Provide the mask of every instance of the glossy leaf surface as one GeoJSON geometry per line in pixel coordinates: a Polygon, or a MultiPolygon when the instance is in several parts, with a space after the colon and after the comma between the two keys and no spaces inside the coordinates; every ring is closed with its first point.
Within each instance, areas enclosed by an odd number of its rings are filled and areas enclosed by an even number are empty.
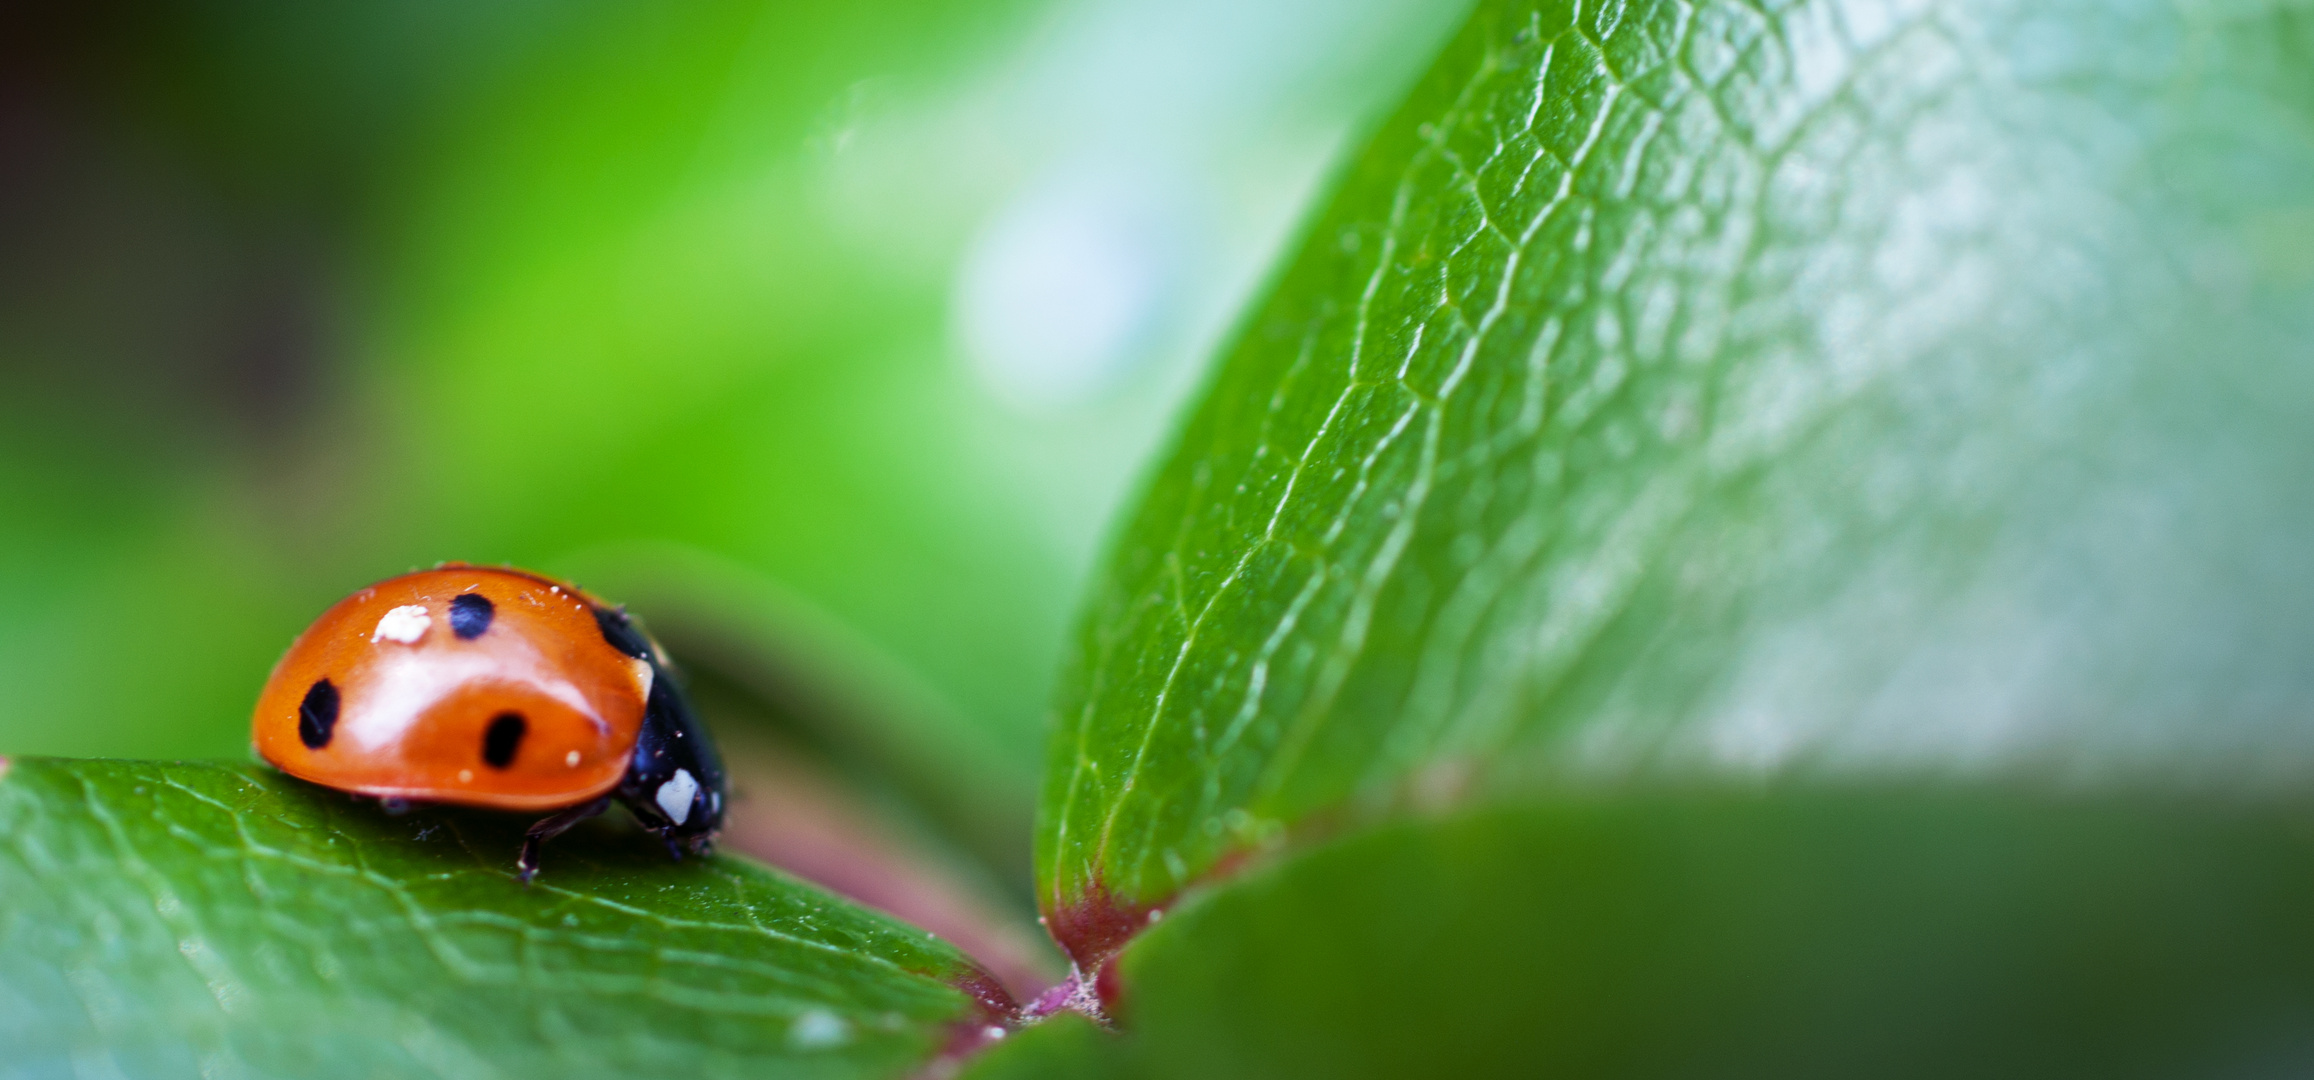
{"type": "Polygon", "coordinates": [[[945,943],[748,863],[724,857],[677,865],[644,834],[583,829],[549,845],[544,874],[527,890],[510,875],[523,821],[491,814],[420,811],[401,816],[255,768],[214,764],[18,759],[0,780],[0,1075],[533,1077],[892,1076],[920,1065],[984,1012],[963,988],[986,981],[945,943]]]}
{"type": "Polygon", "coordinates": [[[2314,730],[2302,722],[2314,632],[2314,426],[2314,260],[2314,25],[2288,5],[1837,0],[1647,4],[1497,1],[1483,6],[1399,112],[1358,155],[1271,294],[1246,321],[1098,581],[1050,756],[1038,842],[1040,899],[1081,962],[1099,958],[1155,904],[1318,817],[1328,829],[1491,794],[1669,779],[1911,776],[2156,789],[2287,787],[2314,768],[2314,730]]]}

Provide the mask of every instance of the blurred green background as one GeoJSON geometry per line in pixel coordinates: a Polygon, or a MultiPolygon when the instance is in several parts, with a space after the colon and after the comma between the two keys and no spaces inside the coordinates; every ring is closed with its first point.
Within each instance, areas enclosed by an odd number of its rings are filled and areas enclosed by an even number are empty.
{"type": "Polygon", "coordinates": [[[314,614],[359,584],[443,559],[511,563],[569,576],[643,613],[723,713],[777,717],[913,806],[1022,894],[1046,700],[1079,587],[1109,519],[1210,351],[1356,130],[1396,99],[1464,9],[1414,0],[795,4],[749,0],[333,6],[229,0],[209,4],[14,4],[0,25],[0,754],[243,757],[248,709],[272,661],[314,614]]]}

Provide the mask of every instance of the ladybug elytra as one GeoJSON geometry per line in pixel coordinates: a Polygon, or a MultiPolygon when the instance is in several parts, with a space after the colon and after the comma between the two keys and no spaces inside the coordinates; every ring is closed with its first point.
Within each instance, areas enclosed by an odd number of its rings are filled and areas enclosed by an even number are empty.
{"type": "Polygon", "coordinates": [[[548,815],[528,829],[516,866],[523,882],[535,876],[541,844],[618,801],[674,851],[705,852],[724,816],[725,780],[717,753],[671,676],[663,652],[623,611],[565,583],[522,571],[451,563],[378,582],[337,603],[300,635],[275,667],[259,699],[252,726],[255,749],[268,763],[299,779],[397,804],[444,803],[548,815]]]}

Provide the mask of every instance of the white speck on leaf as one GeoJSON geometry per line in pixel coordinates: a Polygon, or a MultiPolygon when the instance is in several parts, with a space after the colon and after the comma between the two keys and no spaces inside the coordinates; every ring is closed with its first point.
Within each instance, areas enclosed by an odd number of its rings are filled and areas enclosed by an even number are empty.
{"type": "Polygon", "coordinates": [[[809,1050],[830,1048],[843,1045],[849,1040],[849,1025],[840,1017],[825,1009],[813,1008],[800,1013],[791,1023],[788,1034],[788,1043],[798,1049],[809,1050]]]}

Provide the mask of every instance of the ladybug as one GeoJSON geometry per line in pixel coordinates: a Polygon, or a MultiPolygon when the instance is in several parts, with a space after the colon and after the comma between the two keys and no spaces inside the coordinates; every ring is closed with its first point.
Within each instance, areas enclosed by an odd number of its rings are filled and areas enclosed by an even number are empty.
{"type": "Polygon", "coordinates": [[[529,828],[516,863],[521,882],[532,880],[542,844],[618,801],[676,855],[705,853],[722,822],[727,788],[717,752],[671,676],[665,654],[624,612],[567,583],[519,570],[448,563],[370,585],[330,608],[297,639],[275,666],[258,701],[251,729],[256,752],[281,771],[316,784],[382,800],[391,809],[414,803],[445,803],[521,812],[552,812],[529,828]]]}

